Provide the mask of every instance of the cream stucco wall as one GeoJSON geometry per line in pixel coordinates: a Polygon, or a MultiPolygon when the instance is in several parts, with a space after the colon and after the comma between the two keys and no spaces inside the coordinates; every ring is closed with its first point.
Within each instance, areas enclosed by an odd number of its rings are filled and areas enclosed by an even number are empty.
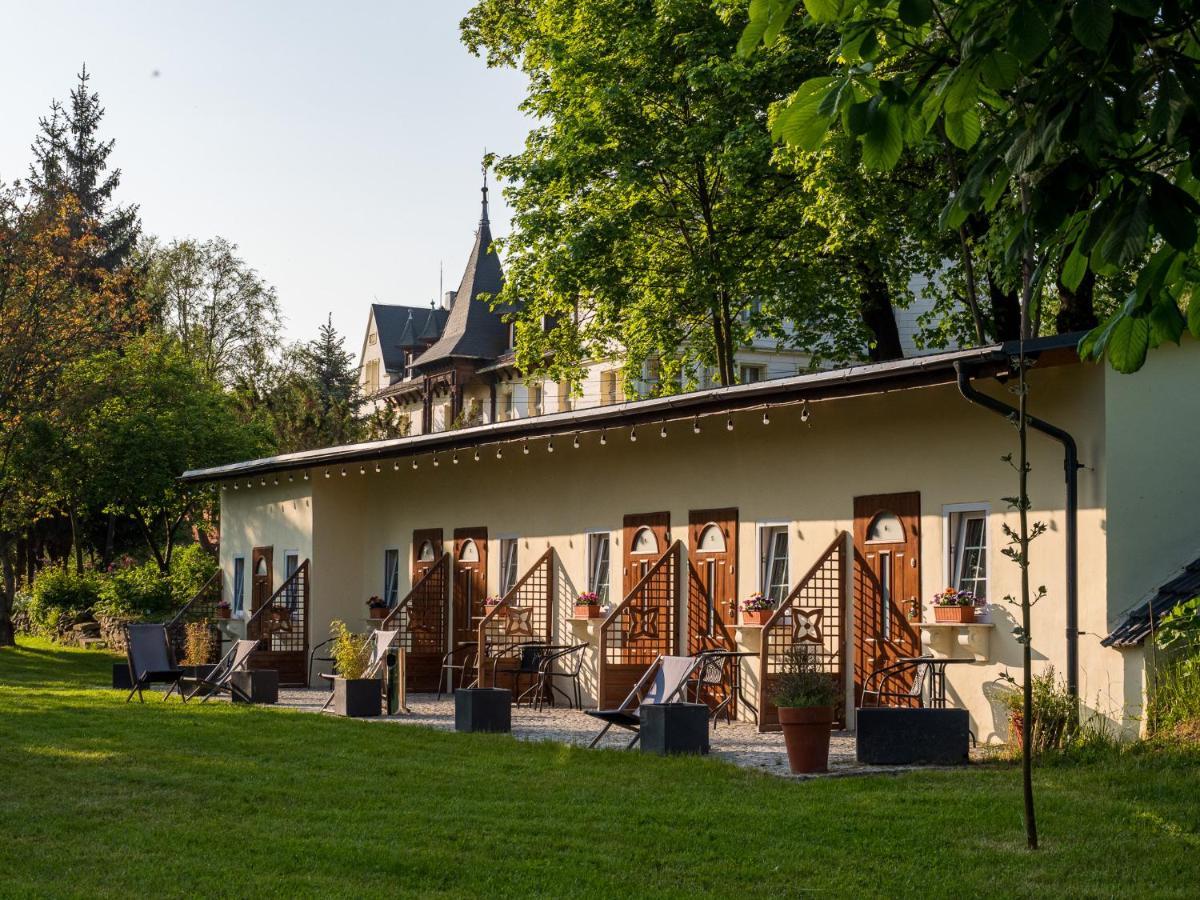
{"type": "MultiPolygon", "coordinates": [[[[761,424],[761,413],[740,413],[730,433],[721,417],[702,420],[702,435],[693,435],[690,422],[669,424],[665,441],[656,427],[640,429],[635,444],[626,430],[610,432],[603,448],[596,433],[583,435],[579,450],[560,437],[552,454],[543,439],[532,444],[529,456],[510,444],[499,461],[492,446],[476,462],[465,452],[455,466],[445,453],[436,469],[425,455],[418,470],[384,468],[312,480],[314,641],[332,618],[360,621],[366,597],[381,590],[383,550],[402,547],[401,591],[407,587],[411,535],[414,528],[441,527],[448,540],[456,527],[486,525],[491,540],[519,534],[522,570],[550,546],[563,562],[564,597],[585,588],[586,531],[606,528],[613,534],[612,585],[621,585],[621,524],[625,513],[669,510],[674,537],[685,540],[689,509],[731,506],[739,508],[739,597],[758,589],[757,525],[769,522],[788,522],[792,582],[797,580],[841,529],[852,530],[853,498],[858,495],[918,490],[922,500],[921,599],[926,600],[943,582],[943,506],[968,502],[988,504],[994,631],[988,664],[951,667],[951,697],[971,711],[976,734],[983,740],[1003,734],[1003,715],[993,704],[999,672],[1019,666],[1019,647],[1011,638],[1012,610],[998,599],[1017,590],[1017,568],[1001,557],[1001,522],[1016,523],[1003,498],[1013,492],[1014,475],[999,457],[1015,448],[1014,433],[1002,418],[964,402],[950,386],[815,404],[810,422],[802,424],[797,406],[773,410],[770,425],[761,424]]],[[[1081,473],[1081,627],[1096,634],[1104,628],[1106,561],[1104,524],[1103,377],[1097,368],[1072,367],[1037,373],[1034,386],[1034,410],[1077,434],[1088,469],[1081,473]]],[[[1031,488],[1036,516],[1051,528],[1033,551],[1033,583],[1046,585],[1050,593],[1034,613],[1034,646],[1040,661],[1061,665],[1065,641],[1063,612],[1063,486],[1061,453],[1056,443],[1034,438],[1031,488]]],[[[1084,696],[1098,696],[1115,717],[1125,700],[1119,655],[1091,642],[1080,648],[1084,696]]],[[[557,638],[581,635],[565,602],[557,609],[557,638]]],[[[240,495],[225,511],[230,523],[259,518],[240,495]]],[[[499,554],[494,544],[489,555],[489,587],[498,584],[499,554]]],[[[249,530],[266,536],[271,512],[249,530]]]]}
{"type": "Polygon", "coordinates": [[[221,510],[219,560],[222,572],[222,596],[230,600],[232,589],[233,558],[240,556],[245,557],[244,609],[249,612],[252,550],[257,547],[273,547],[273,583],[276,588],[285,580],[285,557],[287,551],[296,551],[301,561],[312,555],[313,511],[311,484],[296,474],[290,483],[284,475],[275,486],[275,477],[269,477],[265,486],[257,479],[239,481],[237,490],[233,489],[232,482],[224,485],[221,494],[221,510]]]}

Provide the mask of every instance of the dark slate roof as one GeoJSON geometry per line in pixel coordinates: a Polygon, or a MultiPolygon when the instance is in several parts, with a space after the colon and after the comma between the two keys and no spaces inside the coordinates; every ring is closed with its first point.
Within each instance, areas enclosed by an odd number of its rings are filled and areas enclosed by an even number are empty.
{"type": "Polygon", "coordinates": [[[494,312],[488,303],[477,299],[480,294],[496,295],[503,287],[503,275],[498,255],[491,251],[492,239],[487,213],[487,190],[485,186],[482,215],[472,251],[451,308],[446,325],[439,338],[428,350],[414,361],[414,368],[428,368],[453,359],[492,360],[509,349],[508,326],[500,316],[508,310],[498,307],[494,312]]]}
{"type": "Polygon", "coordinates": [[[1163,616],[1181,602],[1200,596],[1200,558],[1188,565],[1180,574],[1160,587],[1156,593],[1146,602],[1126,613],[1122,621],[1101,642],[1102,646],[1122,648],[1139,645],[1151,634],[1152,628],[1156,627],[1163,616]]]}
{"type": "Polygon", "coordinates": [[[413,307],[397,305],[373,304],[371,308],[377,329],[379,342],[385,369],[390,372],[401,371],[405,368],[405,351],[419,349],[422,339],[430,340],[442,331],[449,315],[445,309],[426,307],[413,307]]]}

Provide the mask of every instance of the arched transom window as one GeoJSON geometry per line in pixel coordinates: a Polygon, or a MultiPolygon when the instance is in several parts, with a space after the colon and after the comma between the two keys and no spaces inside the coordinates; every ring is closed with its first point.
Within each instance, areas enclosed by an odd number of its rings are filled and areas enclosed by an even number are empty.
{"type": "Polygon", "coordinates": [[[905,538],[904,528],[900,520],[893,512],[884,511],[877,514],[871,522],[867,532],[866,538],[868,542],[877,543],[886,543],[903,542],[905,538]]]}
{"type": "Polygon", "coordinates": [[[420,547],[418,559],[422,562],[431,562],[435,560],[435,552],[434,547],[431,541],[425,540],[420,547]]]}
{"type": "Polygon", "coordinates": [[[697,543],[697,552],[725,552],[726,546],[724,535],[720,527],[714,523],[710,523],[704,527],[697,543]]]}
{"type": "Polygon", "coordinates": [[[652,530],[647,527],[642,527],[635,533],[630,550],[631,553],[640,554],[655,554],[659,552],[659,547],[658,542],[652,530]]]}
{"type": "Polygon", "coordinates": [[[462,545],[459,558],[460,562],[465,562],[470,563],[479,561],[479,552],[476,544],[472,539],[467,539],[462,545]]]}

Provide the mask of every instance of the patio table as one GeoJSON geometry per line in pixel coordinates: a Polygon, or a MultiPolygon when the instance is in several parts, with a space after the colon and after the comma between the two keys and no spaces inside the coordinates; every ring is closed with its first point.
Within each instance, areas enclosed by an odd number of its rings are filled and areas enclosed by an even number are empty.
{"type": "Polygon", "coordinates": [[[927,656],[899,657],[895,662],[927,666],[926,687],[922,691],[928,699],[929,708],[941,709],[946,708],[945,685],[945,670],[947,665],[956,664],[974,664],[974,659],[958,658],[947,658],[927,656]]]}

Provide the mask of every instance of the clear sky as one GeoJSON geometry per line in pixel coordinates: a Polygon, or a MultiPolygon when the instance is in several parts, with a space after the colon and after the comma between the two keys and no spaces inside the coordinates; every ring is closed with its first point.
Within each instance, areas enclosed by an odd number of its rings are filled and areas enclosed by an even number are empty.
{"type": "MultiPolygon", "coordinates": [[[[26,176],[37,121],[55,97],[65,100],[84,61],[106,109],[102,135],[117,140],[111,161],[123,170],[119,200],[140,204],[144,231],[166,238],[223,236],[239,245],[243,257],[278,289],[288,339],[310,338],[328,311],[357,354],[370,302],[426,304],[437,294],[439,260],[444,261],[446,289],[456,288],[470,248],[479,212],[480,163],[484,149],[506,154],[520,148],[529,123],[517,109],[524,80],[509,70],[490,70],[459,43],[458,26],[470,0],[393,0],[389,2],[237,2],[4,0],[0,12],[6,37],[0,59],[0,181],[26,176]]],[[[490,192],[493,233],[505,235],[509,218],[498,189],[490,192]]]]}

